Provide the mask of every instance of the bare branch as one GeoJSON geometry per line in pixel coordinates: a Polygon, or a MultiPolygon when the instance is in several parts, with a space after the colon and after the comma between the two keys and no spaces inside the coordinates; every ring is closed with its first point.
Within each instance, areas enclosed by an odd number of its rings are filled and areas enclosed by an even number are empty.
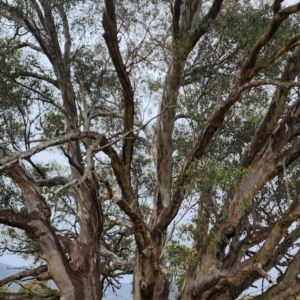
{"type": "Polygon", "coordinates": [[[38,186],[48,186],[64,185],[71,181],[69,180],[71,179],[62,176],[58,176],[51,178],[41,179],[36,181],[38,186]]]}
{"type": "Polygon", "coordinates": [[[49,61],[53,64],[54,62],[53,58],[50,52],[49,51],[49,46],[44,38],[30,20],[19,10],[15,7],[11,5],[7,4],[7,2],[1,1],[0,4],[0,8],[1,8],[6,11],[13,16],[12,20],[17,22],[23,26],[29,31],[31,32],[36,39],[40,46],[43,52],[48,57],[49,61]]]}
{"type": "Polygon", "coordinates": [[[30,77],[42,80],[47,82],[51,84],[57,88],[59,88],[58,82],[55,80],[47,76],[42,75],[37,73],[25,71],[22,71],[17,73],[18,77],[30,77]]]}
{"type": "Polygon", "coordinates": [[[30,270],[26,270],[0,280],[0,287],[11,282],[12,282],[28,277],[35,277],[42,273],[47,272],[48,269],[46,265],[30,270]]]}
{"type": "Polygon", "coordinates": [[[299,281],[300,265],[300,249],[297,253],[293,258],[283,275],[279,278],[277,285],[270,288],[267,291],[256,297],[259,300],[280,300],[284,298],[290,298],[298,296],[300,291],[299,281]]]}
{"type": "Polygon", "coordinates": [[[103,246],[100,246],[100,254],[108,259],[113,262],[113,266],[111,268],[114,270],[118,269],[125,270],[129,272],[133,270],[134,263],[132,262],[125,261],[121,259],[114,253],[110,251],[103,246]]]}
{"type": "MultiPolygon", "coordinates": [[[[244,155],[243,162],[243,166],[245,167],[249,166],[252,162],[255,154],[260,150],[273,132],[278,122],[279,118],[281,118],[283,112],[284,112],[286,100],[288,96],[293,83],[292,80],[294,80],[298,74],[300,67],[300,46],[297,46],[292,55],[295,59],[287,61],[287,62],[282,73],[280,82],[275,81],[271,80],[269,84],[273,84],[278,87],[275,92],[272,100],[270,104],[267,112],[264,118],[256,131],[248,148],[244,155]],[[283,81],[283,84],[279,83],[283,81]]],[[[253,83],[253,87],[258,86],[261,84],[267,83],[267,81],[261,80],[250,83],[250,87],[253,83]]],[[[293,86],[297,86],[299,84],[297,83],[293,86]]]]}
{"type": "Polygon", "coordinates": [[[31,231],[33,229],[29,223],[33,220],[32,216],[28,214],[19,213],[12,210],[1,208],[0,211],[0,223],[3,224],[22,229],[27,231],[31,231]]]}
{"type": "MultiPolygon", "coordinates": [[[[119,80],[122,87],[124,112],[124,133],[128,132],[133,130],[134,120],[134,97],[132,88],[131,83],[121,56],[117,36],[117,25],[115,11],[115,7],[114,0],[105,0],[106,11],[103,15],[103,21],[102,21],[105,32],[103,35],[116,71],[119,80]]],[[[130,177],[130,169],[132,157],[133,149],[133,133],[129,134],[129,139],[124,140],[123,147],[122,155],[122,159],[124,164],[126,176],[130,177]]]]}
{"type": "MultiPolygon", "coordinates": [[[[210,24],[211,21],[215,19],[218,15],[221,9],[223,2],[223,0],[214,0],[208,12],[204,17],[202,20],[198,20],[198,21],[194,26],[189,34],[189,41],[191,48],[193,48],[204,34],[206,33],[209,28],[210,24]]],[[[199,17],[199,10],[198,12],[198,16],[193,16],[193,18],[199,17]]],[[[193,1],[199,3],[201,3],[198,1],[193,1]]]]}
{"type": "Polygon", "coordinates": [[[39,52],[44,53],[42,49],[42,48],[39,47],[34,44],[27,42],[23,42],[21,43],[16,45],[11,48],[10,47],[10,51],[15,51],[13,50],[22,48],[26,47],[29,47],[34,50],[39,52]]]}
{"type": "Polygon", "coordinates": [[[247,83],[242,86],[246,89],[250,89],[256,87],[267,85],[273,85],[282,88],[286,89],[290,89],[292,87],[296,87],[296,86],[300,87],[300,82],[293,81],[291,82],[285,82],[277,80],[269,79],[261,79],[263,80],[258,80],[247,83]]]}
{"type": "Polygon", "coordinates": [[[21,159],[29,158],[35,154],[40,152],[50,147],[63,144],[72,141],[77,141],[88,137],[94,139],[99,139],[99,141],[106,143],[106,140],[104,135],[99,134],[95,132],[78,132],[76,133],[70,133],[58,138],[55,138],[48,141],[42,142],[41,144],[26,151],[13,153],[12,154],[10,153],[6,156],[1,159],[0,158],[0,163],[2,166],[0,167],[0,171],[9,168],[15,164],[21,159]]]}
{"type": "Polygon", "coordinates": [[[58,10],[63,23],[63,29],[65,41],[64,50],[64,55],[65,59],[69,60],[70,59],[71,43],[71,37],[70,33],[69,24],[66,12],[65,11],[63,5],[59,4],[58,6],[58,10]]]}
{"type": "Polygon", "coordinates": [[[224,287],[224,286],[236,284],[239,282],[241,274],[250,276],[253,272],[257,272],[259,268],[267,262],[273,254],[273,251],[288,230],[291,224],[295,221],[300,217],[300,197],[295,200],[289,208],[280,218],[273,227],[265,242],[255,255],[250,258],[241,264],[240,268],[228,269],[226,278],[221,278],[217,284],[211,289],[210,289],[201,296],[205,299],[216,292],[224,287]]]}

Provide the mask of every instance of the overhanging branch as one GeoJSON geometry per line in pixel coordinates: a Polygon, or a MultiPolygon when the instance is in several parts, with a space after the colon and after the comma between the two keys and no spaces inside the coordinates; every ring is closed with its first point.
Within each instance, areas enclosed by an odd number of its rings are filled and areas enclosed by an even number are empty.
{"type": "Polygon", "coordinates": [[[26,270],[0,280],[0,287],[5,285],[6,284],[22,279],[29,277],[33,277],[34,278],[42,273],[47,272],[48,269],[46,265],[30,270],[26,270]]]}
{"type": "MultiPolygon", "coordinates": [[[[0,171],[4,171],[6,169],[11,167],[15,164],[21,159],[25,159],[30,157],[37,153],[38,153],[50,147],[63,144],[72,141],[77,141],[88,137],[92,139],[98,139],[106,144],[105,136],[95,132],[79,132],[75,133],[70,133],[60,137],[52,139],[48,141],[43,142],[37,146],[25,151],[13,153],[8,153],[8,155],[0,155],[0,165],[1,163],[0,171]]],[[[3,151],[3,146],[2,148],[0,144],[0,151],[3,151]]]]}
{"type": "Polygon", "coordinates": [[[44,186],[50,187],[53,186],[59,185],[63,185],[67,184],[70,180],[71,179],[61,176],[57,176],[52,178],[41,179],[36,181],[37,185],[41,187],[44,186]]]}
{"type": "Polygon", "coordinates": [[[25,214],[16,212],[12,210],[0,208],[0,223],[3,224],[13,227],[14,227],[28,231],[32,230],[32,228],[29,224],[33,219],[29,214],[25,214]]]}

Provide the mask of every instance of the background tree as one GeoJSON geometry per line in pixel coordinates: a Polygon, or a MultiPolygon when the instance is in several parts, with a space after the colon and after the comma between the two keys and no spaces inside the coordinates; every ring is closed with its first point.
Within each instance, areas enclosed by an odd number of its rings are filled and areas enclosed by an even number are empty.
{"type": "Polygon", "coordinates": [[[35,267],[2,280],[0,285],[27,278],[43,281],[53,278],[63,299],[100,299],[107,284],[118,287],[120,275],[133,274],[133,296],[135,300],[169,299],[172,275],[179,286],[178,299],[235,299],[246,291],[258,280],[268,280],[257,299],[286,299],[299,294],[299,231],[300,201],[298,195],[300,110],[298,77],[300,64],[299,3],[282,7],[282,0],[271,3],[240,3],[218,0],[204,2],[193,0],[155,1],[107,0],[103,1],[22,0],[18,1],[0,1],[1,23],[1,123],[0,171],[2,175],[0,221],[2,228],[2,250],[34,258],[35,267]],[[53,151],[55,160],[47,158],[53,151]]]}

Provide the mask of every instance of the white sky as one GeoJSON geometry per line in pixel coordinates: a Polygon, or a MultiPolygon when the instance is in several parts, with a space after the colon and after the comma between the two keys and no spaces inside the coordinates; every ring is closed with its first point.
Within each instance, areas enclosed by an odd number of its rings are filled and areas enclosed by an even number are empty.
{"type": "Polygon", "coordinates": [[[284,1],[283,4],[284,6],[288,5],[292,5],[297,3],[300,1],[296,0],[286,0],[288,1],[284,1]]]}

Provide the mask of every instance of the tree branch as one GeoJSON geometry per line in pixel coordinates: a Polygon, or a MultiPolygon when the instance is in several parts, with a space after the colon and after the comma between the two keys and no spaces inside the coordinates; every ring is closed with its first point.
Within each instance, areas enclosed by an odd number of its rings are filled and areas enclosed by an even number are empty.
{"type": "Polygon", "coordinates": [[[42,75],[37,73],[26,71],[23,71],[19,72],[15,75],[18,75],[18,77],[30,77],[42,80],[47,82],[51,84],[57,88],[59,88],[59,86],[57,80],[55,80],[47,76],[42,75]]]}
{"type": "Polygon", "coordinates": [[[26,270],[0,280],[0,287],[11,282],[12,282],[28,277],[35,277],[42,273],[47,272],[48,269],[46,265],[30,270],[26,270]]]}
{"type": "MultiPolygon", "coordinates": [[[[276,82],[272,82],[278,87],[275,92],[266,114],[255,133],[250,144],[248,148],[245,152],[242,164],[244,167],[248,167],[252,162],[256,154],[264,145],[273,132],[277,125],[278,121],[282,116],[285,109],[286,100],[290,92],[290,88],[292,87],[292,82],[296,77],[300,69],[300,46],[297,46],[292,55],[293,60],[288,60],[286,64],[282,73],[280,81],[284,83],[276,82]]],[[[252,83],[255,88],[256,83],[259,84],[264,82],[260,80],[252,83]]],[[[293,84],[297,87],[298,83],[293,84]]]]}
{"type": "Polygon", "coordinates": [[[58,176],[51,178],[41,179],[36,181],[37,185],[41,187],[44,186],[50,187],[53,186],[60,185],[64,185],[70,182],[70,179],[62,176],[58,176]]]}
{"type": "Polygon", "coordinates": [[[4,1],[0,1],[0,8],[1,8],[6,11],[10,14],[14,16],[15,17],[11,19],[14,21],[20,21],[18,22],[24,26],[29,32],[31,32],[39,44],[43,52],[47,57],[52,64],[54,64],[54,61],[52,56],[50,52],[49,51],[49,46],[39,32],[25,15],[19,10],[15,7],[4,2],[4,1]]]}
{"type": "MultiPolygon", "coordinates": [[[[264,270],[268,272],[277,265],[286,253],[288,248],[293,247],[294,242],[299,239],[300,235],[300,229],[296,228],[286,236],[282,242],[278,246],[275,252],[268,261],[263,267],[264,270]]],[[[246,290],[260,277],[258,273],[254,271],[254,273],[240,281],[235,285],[228,286],[229,290],[230,299],[236,299],[242,292],[246,290]]],[[[248,239],[244,242],[247,244],[242,243],[240,248],[238,248],[234,251],[240,254],[244,252],[245,245],[247,250],[248,249],[264,241],[267,236],[269,236],[271,229],[269,226],[268,230],[265,230],[262,238],[254,239],[254,240],[250,237],[252,243],[250,244],[247,243],[248,239]]],[[[241,259],[235,259],[235,266],[224,266],[225,269],[229,269],[232,267],[239,268],[241,259]]],[[[216,300],[222,300],[226,289],[227,288],[223,289],[224,293],[220,293],[216,300]]],[[[228,295],[228,289],[226,294],[228,295]]]]}
{"type": "MultiPolygon", "coordinates": [[[[212,4],[210,9],[206,15],[202,20],[198,20],[194,27],[189,34],[189,43],[191,47],[192,50],[194,47],[200,39],[207,31],[209,29],[210,23],[213,20],[217,17],[221,9],[223,2],[223,0],[214,0],[212,4]]],[[[198,11],[198,15],[197,17],[199,17],[199,13],[198,11]]]]}
{"type": "Polygon", "coordinates": [[[182,201],[184,197],[186,191],[186,187],[190,179],[187,173],[187,171],[193,161],[201,157],[214,134],[222,124],[226,113],[239,98],[242,93],[245,89],[245,87],[240,87],[231,92],[225,101],[223,102],[213,111],[202,132],[199,136],[191,151],[187,157],[180,171],[179,176],[175,185],[174,190],[172,197],[171,205],[170,209],[166,210],[161,214],[157,223],[157,227],[161,230],[165,230],[170,223],[176,215],[180,207],[182,201]]]}
{"type": "MultiPolygon", "coordinates": [[[[128,132],[133,130],[134,120],[134,97],[132,88],[131,83],[121,56],[119,47],[118,43],[117,32],[117,25],[114,0],[105,0],[105,4],[106,10],[103,15],[103,19],[102,23],[105,31],[103,35],[116,71],[119,80],[122,87],[123,98],[124,116],[124,133],[128,132]]],[[[130,180],[130,172],[133,149],[133,145],[134,141],[133,134],[129,134],[129,138],[124,140],[123,146],[122,157],[125,169],[125,173],[129,182],[130,180]]]]}
{"type": "Polygon", "coordinates": [[[29,47],[34,50],[40,52],[44,54],[43,50],[41,50],[43,49],[31,43],[27,42],[23,42],[14,46],[10,49],[12,51],[16,49],[19,49],[25,47],[29,47]]]}
{"type": "Polygon", "coordinates": [[[265,242],[261,247],[256,254],[241,264],[240,268],[226,271],[227,270],[222,271],[223,273],[227,273],[225,278],[221,278],[217,284],[212,288],[205,292],[202,296],[205,299],[225,287],[225,286],[237,284],[240,280],[246,276],[250,276],[253,272],[257,272],[260,267],[266,264],[272,255],[274,250],[282,238],[286,233],[293,222],[297,220],[300,216],[300,197],[296,199],[275,224],[272,229],[265,242]]]}
{"type": "MultiPolygon", "coordinates": [[[[269,84],[281,86],[281,90],[284,94],[279,97],[287,96],[285,92],[290,86],[299,86],[299,82],[283,82],[270,79],[263,80],[259,80],[254,82],[247,82],[232,91],[224,102],[223,102],[213,111],[202,132],[199,136],[192,150],[187,157],[184,163],[175,186],[172,198],[170,210],[163,212],[159,219],[158,225],[161,230],[167,227],[171,221],[176,215],[179,209],[185,193],[185,187],[189,181],[189,177],[186,173],[189,167],[194,160],[201,157],[214,134],[222,124],[226,113],[239,98],[244,91],[259,85],[269,84]]],[[[285,78],[290,78],[290,71],[296,77],[296,70],[288,65],[288,74],[284,73],[285,78]]],[[[284,108],[285,98],[278,102],[277,99],[271,102],[276,106],[281,102],[280,112],[284,108]]],[[[267,137],[261,138],[256,130],[255,137],[259,138],[259,142],[266,142],[268,141],[267,137]]],[[[270,117],[274,118],[274,111],[272,107],[268,113],[270,117]]],[[[261,130],[266,131],[266,125],[260,126],[261,130]]],[[[295,51],[300,55],[300,45],[295,51]]],[[[249,165],[243,162],[243,166],[247,167],[249,165]]],[[[278,93],[275,93],[275,97],[278,97],[278,93]]],[[[257,152],[258,151],[252,153],[252,157],[257,152]]],[[[278,119],[280,115],[275,114],[278,119]]],[[[275,120],[274,122],[274,128],[275,126],[275,120]]]]}
{"type": "Polygon", "coordinates": [[[300,153],[300,140],[297,140],[291,147],[283,152],[276,160],[275,165],[278,173],[282,172],[283,170],[283,161],[285,161],[286,168],[288,166],[299,157],[300,153]]]}
{"type": "Polygon", "coordinates": [[[299,281],[300,265],[300,250],[298,250],[297,254],[293,256],[293,258],[285,272],[280,278],[277,284],[278,285],[274,285],[265,292],[254,298],[260,300],[280,300],[284,298],[287,299],[291,299],[299,295],[300,289],[299,281]]]}
{"type": "MultiPolygon", "coordinates": [[[[295,36],[285,43],[285,45],[283,46],[273,55],[264,63],[262,63],[254,68],[253,70],[253,74],[256,74],[263,69],[267,68],[268,67],[284,54],[299,45],[300,34],[295,35],[295,36]]],[[[292,61],[296,59],[294,55],[291,55],[288,59],[288,61],[292,61]]]]}
{"type": "MultiPolygon", "coordinates": [[[[200,38],[207,32],[209,22],[217,17],[222,5],[223,0],[215,0],[206,16],[200,21],[200,15],[201,1],[189,0],[184,2],[184,8],[180,13],[180,42],[176,40],[179,30],[174,22],[178,22],[178,16],[175,15],[175,21],[173,18],[173,26],[174,34],[172,56],[172,60],[167,73],[164,84],[164,88],[160,105],[160,116],[157,120],[152,140],[153,146],[152,153],[156,167],[157,179],[155,190],[155,202],[156,210],[155,214],[164,222],[171,222],[171,220],[161,213],[174,210],[169,207],[171,202],[173,150],[172,141],[172,136],[174,128],[178,92],[181,84],[181,80],[186,59],[200,38]]],[[[177,14],[179,14],[180,8],[180,1],[176,3],[177,14]]],[[[164,226],[159,228],[163,230],[167,228],[164,226]]]]}
{"type": "Polygon", "coordinates": [[[289,15],[294,13],[300,11],[300,1],[298,4],[286,8],[286,9],[282,10],[277,13],[275,13],[266,31],[261,37],[255,44],[250,52],[250,54],[243,65],[241,69],[240,76],[240,83],[242,84],[251,79],[256,73],[254,72],[255,68],[254,68],[258,57],[262,49],[271,39],[279,28],[282,22],[287,19],[289,15]]]}
{"type": "Polygon", "coordinates": [[[33,220],[34,220],[30,214],[25,214],[16,212],[12,210],[0,208],[0,223],[3,224],[25,230],[26,231],[30,231],[34,228],[28,224],[33,220]]]}
{"type": "Polygon", "coordinates": [[[179,21],[180,23],[180,18],[181,8],[182,0],[175,0],[174,6],[174,10],[172,23],[173,31],[173,36],[174,40],[178,40],[180,36],[180,26],[179,21]]]}
{"type": "Polygon", "coordinates": [[[63,4],[59,4],[58,7],[58,11],[62,20],[63,24],[63,29],[65,41],[64,48],[64,58],[68,60],[70,59],[71,43],[71,38],[69,24],[67,15],[63,7],[63,4]]]}
{"type": "Polygon", "coordinates": [[[132,271],[134,263],[132,262],[125,261],[121,259],[114,253],[110,251],[103,246],[100,246],[100,254],[108,259],[113,262],[113,266],[112,269],[114,270],[118,269],[123,270],[132,271]]]}
{"type": "MultiPolygon", "coordinates": [[[[51,139],[51,140],[40,143],[38,146],[34,147],[22,152],[18,152],[14,153],[7,152],[7,155],[3,156],[0,155],[0,171],[4,171],[4,170],[9,168],[16,164],[20,159],[25,159],[50,147],[63,144],[69,142],[73,141],[77,141],[88,137],[92,139],[98,139],[102,145],[102,147],[106,147],[107,140],[106,140],[105,136],[95,132],[78,132],[76,133],[70,133],[58,138],[51,139]]],[[[4,148],[0,145],[0,151],[3,151],[4,148]]],[[[97,150],[100,151],[101,149],[98,148],[97,150]]]]}

